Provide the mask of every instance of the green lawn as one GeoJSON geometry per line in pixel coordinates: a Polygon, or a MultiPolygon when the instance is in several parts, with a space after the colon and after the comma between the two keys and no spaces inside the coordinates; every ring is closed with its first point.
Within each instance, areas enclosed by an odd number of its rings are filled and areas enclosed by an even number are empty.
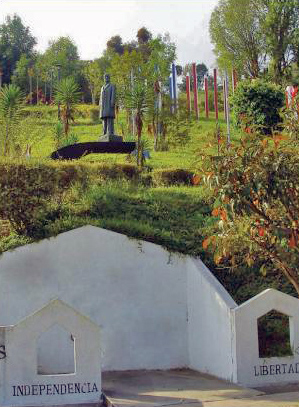
{"type": "MultiPolygon", "coordinates": [[[[182,146],[173,147],[165,152],[155,152],[153,148],[153,137],[147,133],[145,124],[143,135],[146,145],[150,151],[151,157],[147,164],[154,168],[181,168],[191,170],[195,168],[201,153],[217,155],[217,144],[214,134],[216,124],[214,112],[211,112],[209,119],[202,117],[197,121],[192,121],[191,132],[191,137],[189,142],[182,146]]],[[[36,128],[40,137],[32,145],[32,155],[35,157],[47,157],[56,149],[54,138],[54,129],[57,122],[57,108],[54,106],[48,107],[43,106],[39,107],[26,107],[26,113],[32,117],[31,129],[36,128]]],[[[98,123],[94,124],[88,116],[88,106],[84,105],[79,107],[79,113],[71,127],[70,131],[78,137],[78,142],[97,141],[102,132],[102,125],[98,123]],[[84,113],[84,117],[82,117],[82,110],[84,113]]],[[[97,154],[84,157],[83,160],[90,161],[120,163],[127,162],[128,158],[126,155],[116,154],[97,154]]],[[[126,128],[126,121],[125,112],[120,113],[115,122],[115,129],[117,134],[124,134],[124,141],[132,141],[132,136],[124,131],[126,128]]],[[[224,137],[226,132],[226,124],[223,118],[223,114],[220,113],[219,125],[223,131],[224,137]]],[[[234,141],[234,134],[232,138],[234,141]]]]}

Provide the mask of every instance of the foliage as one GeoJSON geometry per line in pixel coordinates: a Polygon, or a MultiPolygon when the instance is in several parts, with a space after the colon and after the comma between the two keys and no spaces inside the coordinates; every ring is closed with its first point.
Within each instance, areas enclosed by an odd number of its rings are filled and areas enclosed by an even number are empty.
{"type": "MultiPolygon", "coordinates": [[[[23,117],[15,127],[14,133],[16,136],[14,140],[14,152],[17,157],[28,157],[31,155],[31,151],[33,147],[35,148],[42,145],[46,137],[50,135],[50,132],[46,125],[41,125],[43,124],[38,125],[38,121],[33,117],[23,117]]],[[[21,115],[23,116],[23,111],[21,115]]]]}
{"type": "Polygon", "coordinates": [[[144,121],[147,120],[153,131],[156,141],[158,137],[158,122],[159,109],[157,99],[162,96],[163,88],[162,84],[168,79],[170,68],[170,64],[173,60],[175,56],[175,48],[168,38],[159,36],[149,40],[145,43],[139,44],[147,47],[142,52],[139,48],[130,52],[126,49],[122,55],[117,54],[111,55],[111,64],[109,71],[118,90],[118,105],[125,106],[127,113],[127,121],[129,124],[129,133],[133,134],[132,117],[133,115],[137,131],[137,161],[139,166],[143,166],[143,160],[141,136],[144,121]],[[146,56],[143,52],[146,52],[146,56]]]}
{"type": "Polygon", "coordinates": [[[259,14],[260,25],[266,42],[266,49],[267,53],[270,58],[270,66],[273,78],[277,83],[280,83],[284,74],[292,61],[296,60],[296,44],[298,40],[299,18],[299,4],[297,0],[279,1],[281,0],[254,0],[256,9],[259,14]],[[295,53],[290,52],[293,49],[295,53]]]}
{"type": "Polygon", "coordinates": [[[139,29],[136,36],[139,44],[143,44],[147,43],[152,39],[152,35],[150,31],[145,27],[143,27],[139,29]]]}
{"type": "Polygon", "coordinates": [[[78,142],[78,137],[72,133],[71,134],[67,133],[67,135],[64,131],[64,127],[63,124],[59,121],[55,124],[53,135],[54,133],[54,137],[56,149],[58,149],[75,143],[78,142]]]}
{"type": "Polygon", "coordinates": [[[289,317],[276,311],[271,311],[258,319],[259,357],[262,358],[290,356],[293,356],[290,340],[289,317]]]}
{"type": "Polygon", "coordinates": [[[244,74],[254,78],[258,77],[265,58],[265,39],[261,32],[258,10],[252,0],[221,0],[212,13],[210,21],[210,32],[211,40],[215,47],[215,51],[217,58],[218,66],[223,69],[236,68],[240,74],[244,74]]]}
{"type": "Polygon", "coordinates": [[[218,66],[222,69],[237,68],[239,75],[254,78],[262,76],[265,68],[270,79],[281,84],[284,76],[288,76],[289,67],[292,62],[298,62],[299,4],[297,0],[282,1],[278,0],[221,0],[213,12],[210,21],[210,33],[217,57],[218,66]]]}
{"type": "Polygon", "coordinates": [[[124,51],[124,46],[122,42],[122,38],[118,35],[116,35],[112,37],[107,41],[107,50],[111,52],[111,51],[120,55],[122,55],[124,51]]]}
{"type": "Polygon", "coordinates": [[[201,230],[209,210],[209,206],[206,201],[199,196],[198,191],[191,192],[185,187],[151,188],[123,181],[105,182],[99,185],[93,185],[83,194],[76,188],[66,205],[63,216],[50,224],[46,225],[46,232],[51,235],[86,224],[91,224],[121,233],[124,233],[131,237],[142,239],[162,245],[172,251],[178,251],[195,255],[202,254],[201,243],[201,230]]]}
{"type": "Polygon", "coordinates": [[[255,80],[253,81],[244,81],[240,82],[231,100],[232,101],[234,118],[237,125],[240,127],[245,126],[249,132],[251,127],[259,127],[260,131],[266,134],[271,133],[281,121],[281,117],[278,110],[283,107],[284,101],[284,94],[280,87],[270,83],[260,80],[255,80]]]}
{"type": "Polygon", "coordinates": [[[46,76],[52,70],[56,77],[56,80],[58,75],[57,68],[59,66],[61,78],[65,78],[70,76],[77,77],[78,73],[79,63],[79,58],[78,49],[75,43],[68,37],[59,37],[57,40],[48,42],[50,43],[44,54],[41,56],[39,68],[39,72],[46,76]]]}
{"type": "Polygon", "coordinates": [[[18,163],[13,164],[1,162],[0,191],[0,214],[1,218],[10,220],[12,226],[17,233],[30,236],[38,222],[37,220],[42,214],[50,195],[54,193],[57,180],[57,173],[54,169],[48,168],[40,164],[32,165],[28,168],[28,164],[18,163]]]}
{"type": "Polygon", "coordinates": [[[25,27],[20,17],[16,13],[12,16],[7,16],[5,22],[0,27],[0,67],[3,71],[3,79],[4,83],[9,83],[11,77],[16,66],[22,55],[28,58],[32,56],[34,47],[36,43],[36,39],[31,34],[29,27],[25,27]]]}
{"type": "Polygon", "coordinates": [[[69,77],[62,80],[58,85],[56,89],[56,93],[55,98],[57,103],[61,105],[61,117],[64,124],[64,132],[66,136],[68,134],[70,121],[74,121],[74,110],[77,103],[79,102],[81,93],[80,94],[78,86],[73,77],[69,77]]]}
{"type": "Polygon", "coordinates": [[[126,106],[134,112],[134,118],[137,130],[137,152],[136,156],[137,160],[137,167],[142,168],[144,163],[144,159],[141,136],[142,138],[142,132],[144,116],[148,108],[150,102],[148,96],[147,89],[144,83],[140,81],[136,81],[133,86],[129,92],[126,96],[126,106]]]}
{"type": "Polygon", "coordinates": [[[157,170],[154,170],[151,175],[153,180],[153,184],[156,185],[161,186],[161,185],[165,186],[178,185],[192,185],[192,183],[194,178],[194,174],[193,172],[182,169],[161,169],[157,170]]]}
{"type": "Polygon", "coordinates": [[[103,83],[103,78],[106,70],[108,66],[108,62],[103,61],[103,58],[99,60],[95,60],[85,65],[83,69],[83,73],[87,80],[91,92],[92,98],[92,103],[96,105],[96,99],[100,94],[101,87],[103,83]]]}
{"type": "Polygon", "coordinates": [[[100,119],[99,120],[100,110],[99,108],[92,108],[94,109],[90,109],[89,113],[91,121],[94,123],[98,123],[100,119]]]}
{"type": "MultiPolygon", "coordinates": [[[[62,202],[62,196],[73,184],[78,183],[82,186],[87,185],[89,177],[98,176],[101,172],[101,166],[91,166],[86,164],[74,163],[66,163],[29,160],[20,160],[13,161],[5,160],[0,161],[0,218],[9,220],[15,231],[19,234],[29,236],[38,233],[38,229],[43,221],[43,218],[48,208],[51,201],[55,201],[62,202]]],[[[104,175],[106,170],[104,166],[104,175]]]]}
{"type": "Polygon", "coordinates": [[[16,67],[11,78],[11,82],[21,88],[23,92],[26,92],[26,94],[30,92],[30,87],[29,82],[28,69],[30,68],[31,62],[31,58],[26,57],[26,54],[22,54],[16,64],[16,67]]]}
{"type": "Polygon", "coordinates": [[[212,164],[206,173],[206,180],[213,188],[216,200],[212,214],[217,221],[211,235],[204,240],[203,245],[205,249],[209,246],[213,249],[215,262],[229,264],[234,269],[244,262],[251,267],[255,262],[260,262],[260,272],[265,276],[269,271],[277,274],[282,274],[294,287],[299,295],[298,255],[299,221],[299,185],[298,181],[299,161],[299,156],[294,147],[294,141],[286,134],[275,134],[271,139],[259,137],[256,133],[243,139],[241,145],[231,149],[228,154],[223,156],[222,160],[212,164]]]}
{"type": "Polygon", "coordinates": [[[174,148],[178,147],[182,147],[189,143],[191,138],[191,123],[189,118],[184,111],[180,110],[175,114],[169,116],[167,124],[167,137],[166,141],[168,146],[174,148]]]}
{"type": "Polygon", "coordinates": [[[20,88],[14,85],[9,85],[3,87],[0,92],[0,115],[1,131],[3,138],[3,154],[8,155],[13,144],[14,138],[16,136],[14,132],[16,124],[20,121],[21,117],[21,113],[23,105],[23,99],[22,94],[20,88]]]}

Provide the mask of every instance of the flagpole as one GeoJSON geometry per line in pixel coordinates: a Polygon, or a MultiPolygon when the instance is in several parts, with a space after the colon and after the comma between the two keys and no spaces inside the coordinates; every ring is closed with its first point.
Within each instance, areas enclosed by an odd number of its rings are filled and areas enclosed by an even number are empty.
{"type": "Polygon", "coordinates": [[[198,101],[198,83],[197,78],[196,63],[193,63],[192,66],[193,79],[194,95],[194,109],[196,117],[196,119],[199,119],[198,101]]]}
{"type": "Polygon", "coordinates": [[[187,103],[187,108],[189,115],[191,111],[191,103],[190,86],[190,76],[188,75],[186,75],[186,87],[187,103]]]}
{"type": "Polygon", "coordinates": [[[231,143],[230,136],[230,115],[229,102],[228,97],[229,99],[229,87],[228,74],[226,70],[225,73],[225,99],[226,113],[227,131],[227,147],[229,148],[231,143]]]}
{"type": "Polygon", "coordinates": [[[204,78],[204,83],[205,99],[205,108],[206,118],[209,118],[209,112],[208,95],[208,79],[206,75],[204,78]]]}
{"type": "Polygon", "coordinates": [[[215,67],[214,72],[214,101],[215,115],[217,121],[218,119],[218,91],[217,74],[217,70],[215,67]]]}

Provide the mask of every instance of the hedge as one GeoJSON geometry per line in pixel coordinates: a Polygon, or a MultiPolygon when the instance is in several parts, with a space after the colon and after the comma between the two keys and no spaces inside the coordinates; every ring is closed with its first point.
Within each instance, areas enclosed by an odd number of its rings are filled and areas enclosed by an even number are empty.
{"type": "Polygon", "coordinates": [[[190,171],[182,169],[161,169],[157,170],[154,170],[151,175],[152,177],[152,181],[154,185],[161,185],[165,186],[178,185],[192,185],[193,183],[194,173],[190,171]]]}
{"type": "Polygon", "coordinates": [[[79,183],[84,189],[89,183],[96,182],[102,182],[108,179],[132,179],[138,175],[138,171],[134,165],[101,165],[93,163],[64,162],[24,160],[18,160],[14,162],[7,160],[0,160],[0,218],[9,220],[16,233],[30,236],[36,228],[51,200],[56,199],[61,199],[64,193],[73,185],[79,183]]]}
{"type": "Polygon", "coordinates": [[[135,165],[129,164],[103,164],[94,162],[66,161],[55,161],[47,160],[39,161],[19,159],[15,161],[0,159],[0,220],[9,220],[11,225],[16,232],[21,235],[31,236],[35,235],[41,223],[45,221],[45,217],[52,203],[62,204],[65,194],[74,184],[79,185],[84,190],[90,185],[105,183],[109,180],[128,180],[151,186],[193,185],[194,173],[181,169],[170,169],[154,170],[145,174],[141,173],[135,165]]]}

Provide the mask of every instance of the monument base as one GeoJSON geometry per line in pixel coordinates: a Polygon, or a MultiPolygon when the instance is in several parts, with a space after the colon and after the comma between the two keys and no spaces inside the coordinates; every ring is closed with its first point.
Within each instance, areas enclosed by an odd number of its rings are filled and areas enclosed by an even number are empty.
{"type": "Polygon", "coordinates": [[[92,142],[78,143],[61,148],[51,154],[51,159],[78,159],[86,155],[94,153],[117,153],[130,154],[136,147],[136,142],[125,142],[115,141],[113,142],[92,142]]]}
{"type": "Polygon", "coordinates": [[[123,137],[116,135],[104,135],[99,138],[99,142],[123,142],[123,137]]]}

